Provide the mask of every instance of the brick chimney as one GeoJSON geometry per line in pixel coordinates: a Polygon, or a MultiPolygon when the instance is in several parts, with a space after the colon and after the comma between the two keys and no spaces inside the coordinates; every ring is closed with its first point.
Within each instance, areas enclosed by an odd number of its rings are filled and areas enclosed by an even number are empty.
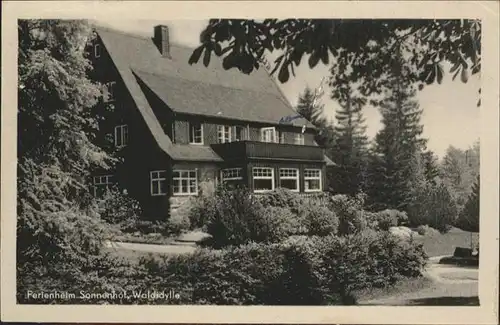
{"type": "Polygon", "coordinates": [[[164,25],[158,25],[154,27],[154,37],[153,39],[160,52],[163,57],[171,58],[170,52],[170,48],[169,33],[168,26],[164,25]]]}

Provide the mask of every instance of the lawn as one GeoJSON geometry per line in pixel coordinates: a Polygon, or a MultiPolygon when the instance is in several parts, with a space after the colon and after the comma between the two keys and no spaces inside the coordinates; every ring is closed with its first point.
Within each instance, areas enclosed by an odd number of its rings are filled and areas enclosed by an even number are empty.
{"type": "MultiPolygon", "coordinates": [[[[420,236],[415,238],[414,240],[423,244],[425,250],[429,257],[438,256],[442,256],[447,255],[452,256],[456,247],[462,247],[469,248],[471,245],[471,233],[463,231],[454,227],[450,232],[444,234],[428,235],[420,236]]],[[[479,242],[479,233],[472,233],[472,240],[475,245],[479,242]]]]}

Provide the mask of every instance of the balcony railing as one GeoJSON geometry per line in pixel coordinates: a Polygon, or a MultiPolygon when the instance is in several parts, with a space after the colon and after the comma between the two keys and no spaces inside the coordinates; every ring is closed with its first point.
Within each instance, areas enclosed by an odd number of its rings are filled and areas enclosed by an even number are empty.
{"type": "Polygon", "coordinates": [[[243,158],[266,159],[286,160],[309,161],[324,161],[324,152],[323,148],[316,146],[297,145],[250,141],[239,141],[220,144],[213,144],[212,147],[224,160],[238,160],[243,158]]]}

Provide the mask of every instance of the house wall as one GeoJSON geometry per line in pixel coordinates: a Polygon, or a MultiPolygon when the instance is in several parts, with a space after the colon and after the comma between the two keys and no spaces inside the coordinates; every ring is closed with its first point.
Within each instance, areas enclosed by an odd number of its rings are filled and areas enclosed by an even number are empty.
{"type": "MultiPolygon", "coordinates": [[[[105,118],[99,124],[98,143],[104,147],[121,160],[112,170],[95,170],[94,175],[104,175],[113,174],[118,184],[122,189],[126,189],[129,195],[139,201],[144,214],[144,219],[155,219],[164,220],[168,217],[169,209],[169,203],[168,196],[151,196],[150,185],[150,170],[163,170],[170,171],[171,162],[169,157],[158,146],[143,118],[135,106],[134,101],[124,84],[113,62],[103,46],[101,46],[101,56],[97,59],[93,59],[94,68],[92,78],[103,83],[115,80],[115,100],[111,102],[100,101],[96,108],[105,118]],[[126,124],[128,128],[128,145],[118,150],[114,144],[114,130],[116,125],[126,124]]],[[[164,119],[169,117],[165,115],[164,119]]]]}
{"type": "MultiPolygon", "coordinates": [[[[189,144],[190,122],[201,122],[203,125],[203,144],[208,145],[218,143],[217,130],[217,125],[228,125],[232,127],[231,136],[233,142],[235,139],[235,134],[234,127],[240,126],[245,128],[245,135],[249,141],[261,141],[261,128],[266,127],[271,127],[274,125],[268,125],[260,123],[245,123],[240,121],[232,120],[211,118],[207,117],[205,118],[184,114],[175,114],[173,118],[175,119],[174,124],[175,125],[174,142],[181,144],[189,144]]],[[[301,133],[301,128],[287,125],[276,126],[276,130],[285,134],[284,138],[286,144],[294,144],[295,139],[294,137],[296,133],[301,133]]],[[[317,145],[314,139],[314,131],[310,130],[306,130],[304,134],[304,145],[315,146],[317,145]]]]}

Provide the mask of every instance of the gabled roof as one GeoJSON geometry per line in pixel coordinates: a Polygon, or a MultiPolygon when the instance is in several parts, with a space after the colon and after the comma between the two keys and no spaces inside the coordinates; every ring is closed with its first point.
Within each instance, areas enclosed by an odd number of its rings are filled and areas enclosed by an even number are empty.
{"type": "MultiPolygon", "coordinates": [[[[104,28],[96,27],[97,31],[114,61],[118,57],[161,99],[175,112],[229,118],[274,124],[278,124],[280,119],[285,116],[296,115],[296,112],[281,91],[271,76],[263,68],[246,75],[236,69],[224,70],[221,58],[213,56],[207,68],[201,63],[190,65],[188,61],[194,49],[174,44],[170,46],[171,59],[162,56],[151,38],[128,34],[104,28]]],[[[314,127],[307,120],[300,118],[293,121],[291,125],[314,127]]]]}
{"type": "MultiPolygon", "coordinates": [[[[210,65],[206,68],[202,63],[189,65],[188,61],[193,49],[172,44],[170,48],[171,58],[162,57],[151,38],[143,37],[96,26],[95,29],[104,45],[146,124],[160,148],[174,160],[213,161],[222,161],[221,157],[216,154],[211,147],[174,144],[164,131],[139,85],[137,77],[143,82],[168,106],[174,111],[189,114],[197,114],[249,121],[278,124],[280,119],[287,116],[296,115],[296,113],[275,82],[263,68],[247,76],[235,69],[224,70],[220,58],[212,57],[210,65]]],[[[314,127],[311,123],[302,118],[292,120],[291,125],[314,127]]],[[[327,163],[331,161],[325,156],[327,163]]]]}

